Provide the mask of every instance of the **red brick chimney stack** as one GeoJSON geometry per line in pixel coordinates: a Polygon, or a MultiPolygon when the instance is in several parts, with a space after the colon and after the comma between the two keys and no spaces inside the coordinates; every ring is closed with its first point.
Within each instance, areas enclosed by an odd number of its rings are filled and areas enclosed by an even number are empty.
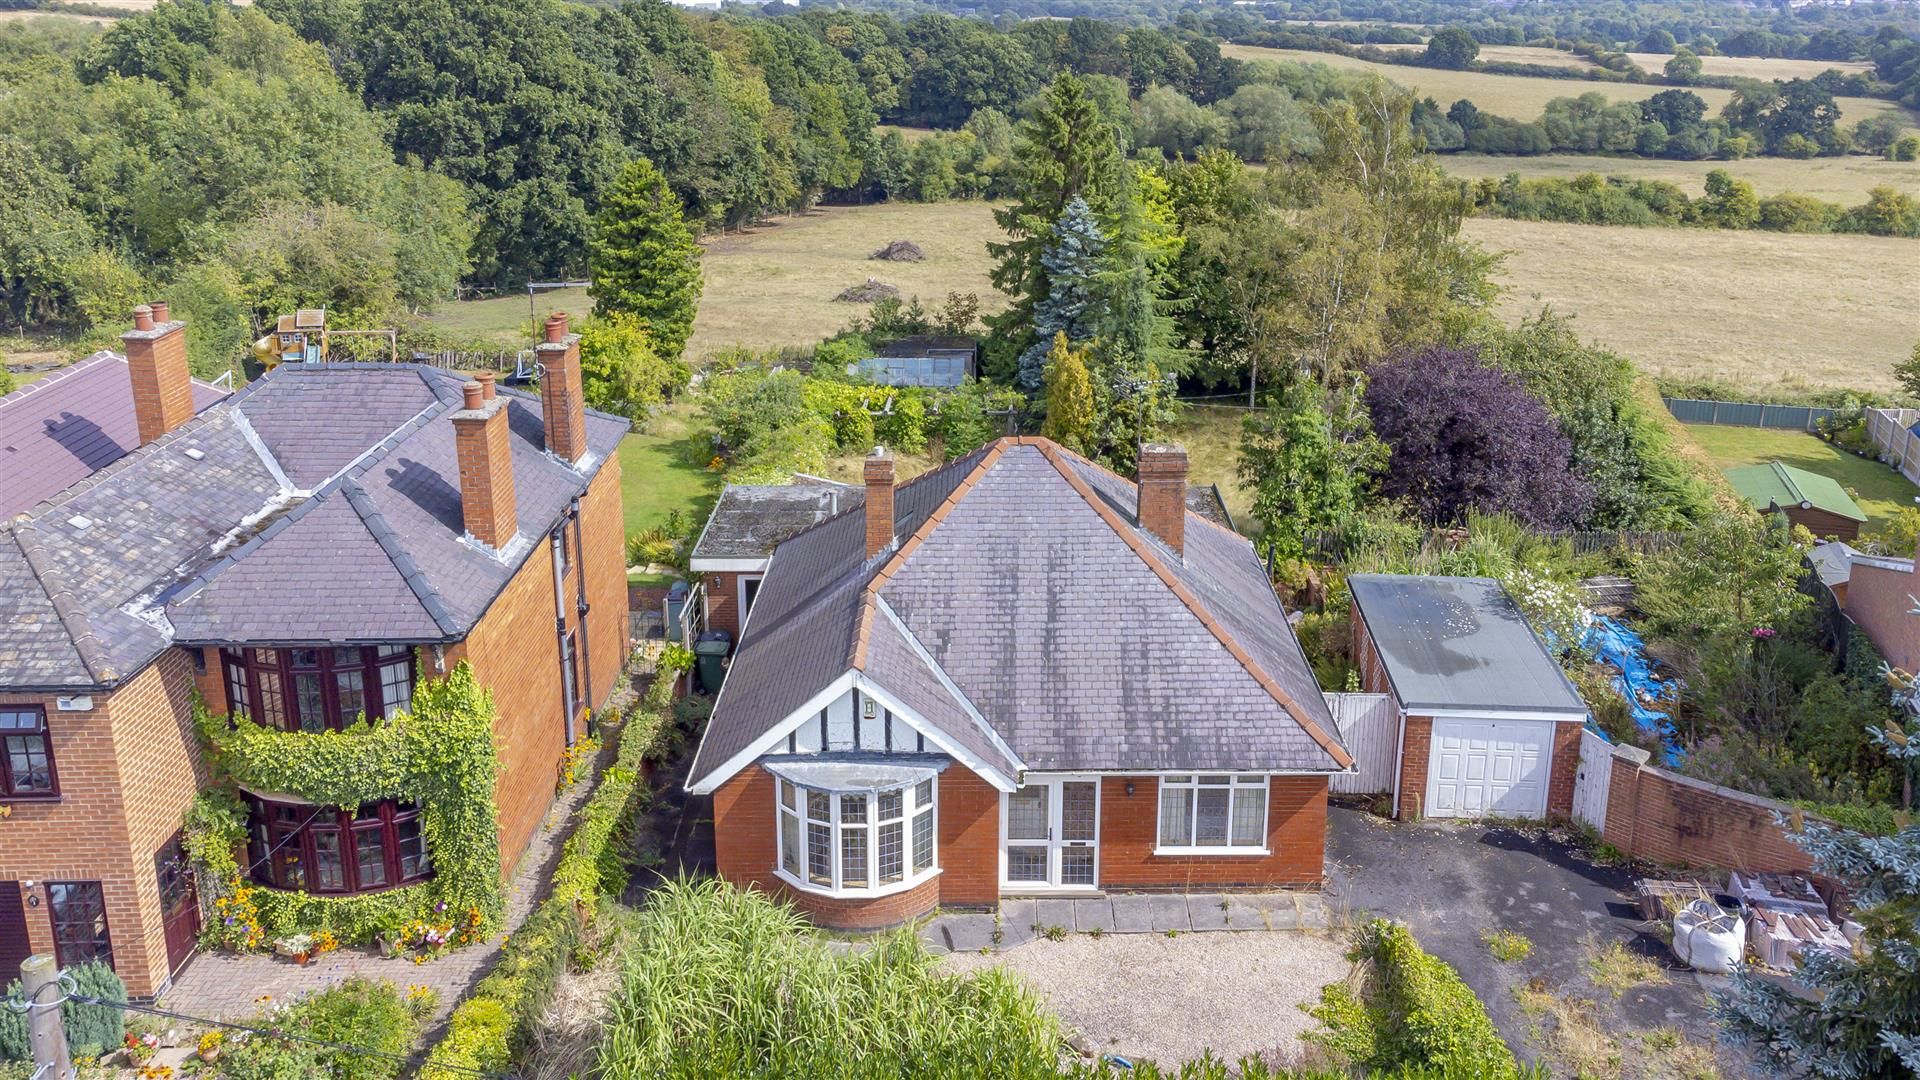
{"type": "Polygon", "coordinates": [[[192,384],[188,367],[183,322],[170,320],[167,302],[136,306],[133,312],[134,328],[121,336],[128,364],[140,441],[142,446],[182,425],[194,415],[192,384]]]}
{"type": "Polygon", "coordinates": [[[894,539],[895,462],[883,448],[877,447],[865,460],[863,474],[865,489],[865,541],[866,557],[871,558],[892,546],[894,539]]]}
{"type": "Polygon", "coordinates": [[[1183,447],[1167,444],[1148,444],[1142,447],[1137,467],[1138,499],[1138,518],[1140,525],[1158,537],[1177,553],[1183,554],[1188,478],[1188,457],[1183,447]]]}
{"type": "Polygon", "coordinates": [[[569,333],[567,314],[554,312],[545,323],[543,341],[535,346],[540,368],[540,383],[543,411],[544,438],[548,452],[569,463],[578,462],[587,452],[582,379],[578,335],[569,333]]]}
{"type": "Polygon", "coordinates": [[[450,415],[456,431],[456,446],[463,522],[468,535],[495,551],[502,549],[517,533],[517,517],[506,399],[489,398],[481,381],[469,381],[463,385],[464,408],[450,415]]]}

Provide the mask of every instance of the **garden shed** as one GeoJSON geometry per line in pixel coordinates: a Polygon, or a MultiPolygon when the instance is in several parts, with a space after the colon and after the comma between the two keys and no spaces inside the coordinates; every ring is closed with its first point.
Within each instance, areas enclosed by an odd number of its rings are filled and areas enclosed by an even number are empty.
{"type": "Polygon", "coordinates": [[[1362,574],[1348,579],[1353,601],[1354,653],[1365,691],[1388,694],[1398,714],[1394,804],[1395,817],[1565,817],[1571,813],[1581,731],[1589,713],[1581,697],[1501,584],[1493,579],[1362,574]]]}
{"type": "Polygon", "coordinates": [[[1757,510],[1764,514],[1779,512],[1795,525],[1804,526],[1817,537],[1854,540],[1868,517],[1839,482],[1829,477],[1774,461],[1767,464],[1726,470],[1725,475],[1737,492],[1757,510]]]}

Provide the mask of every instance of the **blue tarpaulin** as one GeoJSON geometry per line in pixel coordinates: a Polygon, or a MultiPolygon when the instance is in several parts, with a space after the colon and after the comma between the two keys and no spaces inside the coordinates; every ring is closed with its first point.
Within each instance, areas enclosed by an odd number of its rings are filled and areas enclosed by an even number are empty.
{"type": "Polygon", "coordinates": [[[1617,669],[1612,684],[1626,701],[1633,719],[1642,730],[1659,736],[1665,749],[1665,763],[1670,766],[1678,764],[1682,754],[1675,748],[1676,734],[1670,714],[1656,707],[1675,698],[1679,689],[1676,681],[1658,677],[1640,636],[1618,620],[1604,616],[1595,616],[1584,645],[1594,656],[1617,669]]]}

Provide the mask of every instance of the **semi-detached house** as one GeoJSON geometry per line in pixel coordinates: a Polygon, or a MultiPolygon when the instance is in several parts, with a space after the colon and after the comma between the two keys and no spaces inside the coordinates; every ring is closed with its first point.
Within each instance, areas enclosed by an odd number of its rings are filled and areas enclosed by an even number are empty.
{"type": "MultiPolygon", "coordinates": [[[[191,720],[191,699],[291,730],[318,731],[406,710],[415,684],[466,660],[496,700],[500,773],[496,797],[504,870],[519,859],[550,803],[562,757],[612,687],[629,647],[617,444],[628,423],[583,407],[578,339],[556,315],[537,347],[542,373],[538,396],[428,367],[399,364],[285,365],[231,396],[188,377],[183,325],[158,304],[138,308],[120,354],[103,353],[0,400],[0,698],[0,980],[31,952],[53,952],[63,966],[95,958],[111,963],[136,997],[158,994],[192,953],[200,912],[180,845],[181,816],[208,778],[191,720]]],[[[291,805],[270,793],[251,793],[252,839],[245,863],[262,887],[341,895],[398,887],[434,874],[417,807],[393,801],[343,809],[291,805]]]]}

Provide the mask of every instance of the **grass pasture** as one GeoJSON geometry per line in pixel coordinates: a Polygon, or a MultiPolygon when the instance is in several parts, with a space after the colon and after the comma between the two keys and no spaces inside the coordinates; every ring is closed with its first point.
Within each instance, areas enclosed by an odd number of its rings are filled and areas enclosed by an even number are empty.
{"type": "Polygon", "coordinates": [[[541,320],[553,312],[563,311],[578,319],[592,312],[593,303],[585,288],[566,288],[537,293],[530,309],[528,297],[522,292],[440,305],[427,319],[437,327],[464,340],[484,341],[496,348],[529,348],[534,340],[534,311],[541,320]]]}
{"type": "MultiPolygon", "coordinates": [[[[1642,100],[1668,88],[1660,85],[1517,76],[1378,63],[1331,53],[1224,44],[1222,54],[1239,59],[1323,64],[1339,69],[1371,72],[1436,99],[1443,107],[1465,97],[1482,109],[1504,117],[1523,121],[1538,119],[1551,99],[1597,91],[1614,100],[1642,100]]],[[[1845,124],[1880,112],[1901,109],[1893,102],[1877,99],[1845,97],[1836,99],[1845,124]]],[[[1715,114],[1733,97],[1730,90],[1700,87],[1692,90],[1705,101],[1715,114]]]]}
{"type": "Polygon", "coordinates": [[[1586,172],[1672,182],[1694,196],[1702,195],[1706,174],[1719,167],[1752,184],[1761,196],[1795,192],[1850,206],[1865,202],[1873,186],[1890,186],[1920,198],[1920,162],[1897,162],[1858,155],[1797,160],[1781,158],[1750,158],[1737,161],[1688,161],[1557,154],[1525,157],[1460,153],[1441,155],[1440,161],[1451,174],[1472,179],[1517,173],[1526,178],[1570,178],[1586,172]]]}
{"type": "Polygon", "coordinates": [[[1910,240],[1860,236],[1598,226],[1475,218],[1465,222],[1464,232],[1490,250],[1504,253],[1502,313],[1513,319],[1545,305],[1576,316],[1580,335],[1607,343],[1653,375],[1718,379],[1759,390],[1779,386],[1892,389],[1891,367],[1910,352],[1916,335],[1915,303],[1920,297],[1920,244],[1910,240]]]}
{"type": "MultiPolygon", "coordinates": [[[[1721,56],[1702,56],[1703,75],[1788,80],[1795,78],[1812,78],[1829,69],[1837,70],[1844,74],[1863,74],[1871,72],[1873,65],[1865,61],[1837,61],[1721,56]]],[[[1641,67],[1651,73],[1662,72],[1672,54],[1629,52],[1628,56],[1641,67]]]]}
{"type": "Polygon", "coordinates": [[[1897,509],[1913,505],[1920,492],[1896,470],[1878,462],[1847,453],[1810,434],[1797,431],[1721,425],[1684,425],[1684,430],[1721,470],[1776,461],[1833,478],[1851,493],[1870,519],[1866,529],[1870,531],[1885,523],[1897,509]]]}

